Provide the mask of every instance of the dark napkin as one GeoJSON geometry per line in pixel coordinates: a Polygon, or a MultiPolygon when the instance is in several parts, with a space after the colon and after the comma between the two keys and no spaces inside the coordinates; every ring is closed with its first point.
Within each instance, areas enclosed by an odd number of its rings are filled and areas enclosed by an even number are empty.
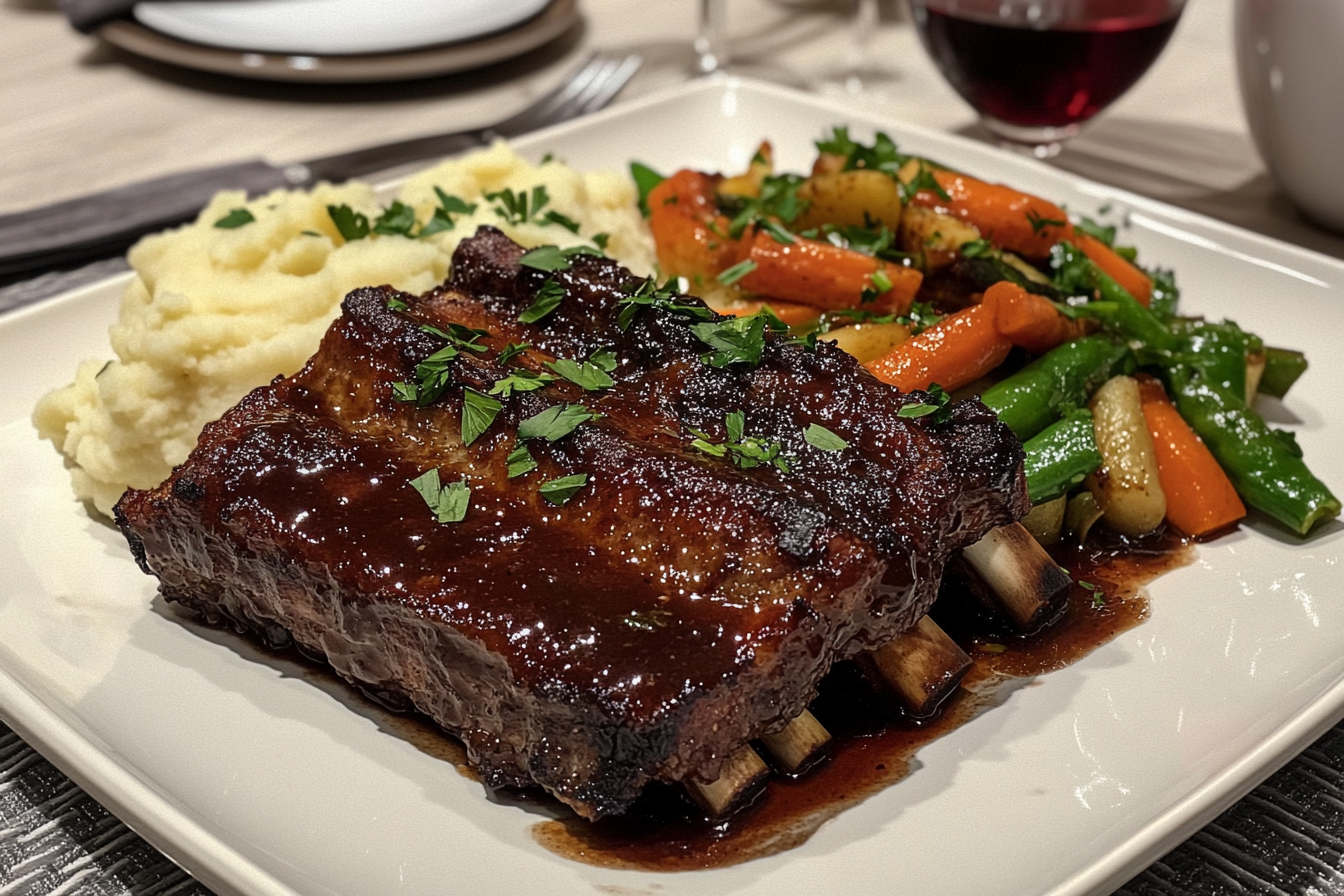
{"type": "Polygon", "coordinates": [[[108,21],[128,15],[137,0],[61,0],[61,7],[74,28],[83,33],[92,33],[108,21]]]}

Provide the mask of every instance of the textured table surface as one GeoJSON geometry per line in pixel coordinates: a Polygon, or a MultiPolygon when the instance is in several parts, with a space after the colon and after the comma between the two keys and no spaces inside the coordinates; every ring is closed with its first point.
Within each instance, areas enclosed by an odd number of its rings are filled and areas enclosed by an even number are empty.
{"type": "MultiPolygon", "coordinates": [[[[252,84],[186,72],[137,59],[67,30],[52,1],[0,0],[0,139],[6,163],[0,167],[0,212],[195,165],[261,155],[277,160],[299,158],[384,139],[488,121],[499,109],[517,107],[541,91],[590,46],[638,48],[651,62],[628,93],[636,95],[683,78],[694,4],[588,0],[584,26],[552,48],[511,66],[407,85],[329,90],[252,84]]],[[[1230,0],[1193,0],[1166,54],[1138,87],[1053,163],[1062,168],[1309,248],[1344,259],[1344,238],[1310,226],[1279,196],[1250,144],[1238,104],[1230,48],[1230,0]]],[[[1344,893],[1344,728],[1336,727],[1230,809],[1121,888],[1128,895],[1253,893],[1306,894],[1344,893]]],[[[0,723],[0,896],[51,894],[201,895],[209,892],[128,829],[8,728],[0,723]]],[[[845,59],[852,41],[844,26],[847,4],[780,0],[733,0],[729,27],[744,68],[770,66],[809,88],[835,92],[835,61],[845,59]]],[[[868,50],[870,62],[882,70],[852,102],[879,105],[896,117],[981,138],[972,116],[940,80],[920,51],[898,8],[889,6],[868,50]]],[[[0,312],[124,269],[118,259],[70,272],[55,272],[23,282],[0,283],[0,312]]]]}

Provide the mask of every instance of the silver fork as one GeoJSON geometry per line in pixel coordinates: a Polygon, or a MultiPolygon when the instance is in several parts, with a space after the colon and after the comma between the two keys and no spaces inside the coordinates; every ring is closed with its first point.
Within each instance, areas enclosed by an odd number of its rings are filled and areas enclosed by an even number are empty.
{"type": "Polygon", "coordinates": [[[643,63],[639,56],[595,54],[564,80],[560,85],[514,115],[487,127],[417,138],[279,166],[260,159],[202,169],[133,184],[47,206],[0,216],[0,277],[30,273],[119,253],[146,233],[190,220],[219,189],[241,189],[256,195],[278,187],[304,187],[320,181],[340,182],[413,162],[449,155],[483,145],[498,137],[512,137],[598,110],[608,104],[643,63]]]}

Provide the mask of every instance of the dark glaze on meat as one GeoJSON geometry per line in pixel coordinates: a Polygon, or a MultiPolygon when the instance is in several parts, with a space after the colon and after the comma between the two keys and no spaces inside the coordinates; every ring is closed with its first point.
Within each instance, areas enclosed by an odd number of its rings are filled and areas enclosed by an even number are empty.
{"type": "Polygon", "coordinates": [[[548,274],[518,265],[521,248],[487,227],[457,251],[452,282],[418,299],[374,287],[354,292],[304,371],[255,391],[205,432],[191,458],[157,489],[127,492],[116,514],[137,558],[167,598],[322,656],[344,677],[404,699],[461,737],[489,785],[541,785],[588,817],[622,812],[650,779],[715,778],[722,760],[745,741],[780,727],[805,707],[831,663],[877,645],[914,622],[933,601],[947,555],[1025,510],[1021,447],[981,404],[957,402],[950,424],[897,416],[923,393],[903,395],[869,377],[851,358],[824,342],[813,352],[771,339],[759,366],[711,367],[684,315],[641,307],[622,332],[616,306],[636,279],[607,259],[581,256],[556,276],[568,294],[538,325],[517,322],[548,274]],[[614,387],[588,393],[566,380],[510,398],[484,436],[464,447],[460,433],[463,386],[485,393],[515,365],[542,372],[554,358],[585,359],[598,348],[615,350],[614,387]],[[464,351],[454,363],[455,385],[427,409],[394,400],[392,389],[445,342],[420,326],[485,328],[485,353],[464,351]],[[504,474],[520,421],[562,402],[581,403],[602,416],[556,442],[529,441],[538,469],[512,480],[504,474]],[[767,465],[745,470],[690,448],[692,428],[722,442],[726,413],[744,411],[745,433],[783,444],[788,472],[767,465]],[[472,498],[465,520],[441,525],[409,481],[436,466],[445,483],[466,477],[472,498]],[[538,495],[539,483],[586,472],[589,484],[559,508],[538,495]],[[827,427],[851,446],[835,453],[810,446],[802,433],[812,422],[827,427]],[[497,353],[512,341],[533,347],[501,367],[497,353]],[[407,311],[388,310],[393,296],[407,302],[407,311]]]}

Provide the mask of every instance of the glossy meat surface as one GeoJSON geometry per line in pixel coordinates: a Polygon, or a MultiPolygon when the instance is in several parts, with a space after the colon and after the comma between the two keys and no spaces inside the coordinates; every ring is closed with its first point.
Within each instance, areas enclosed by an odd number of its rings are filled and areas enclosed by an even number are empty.
{"type": "Polygon", "coordinates": [[[127,492],[116,513],[133,551],[167,598],[321,655],[344,677],[410,702],[460,737],[490,785],[541,785],[589,817],[624,811],[649,779],[714,778],[723,759],[746,740],[780,727],[805,707],[831,663],[882,643],[926,612],[949,554],[1026,510],[1019,444],[976,402],[954,403],[950,422],[898,414],[924,395],[903,395],[871,378],[853,360],[824,342],[812,350],[769,338],[759,364],[711,365],[684,309],[639,305],[620,317],[639,281],[607,259],[574,256],[571,269],[551,274],[518,264],[522,249],[487,228],[459,248],[451,283],[418,299],[378,287],[354,292],[304,371],[254,392],[205,432],[190,459],[156,490],[127,492]],[[588,391],[561,378],[534,391],[512,393],[479,439],[462,444],[464,388],[484,395],[517,368],[545,374],[556,359],[581,361],[601,350],[615,355],[611,386],[588,391]],[[426,408],[396,398],[395,385],[415,381],[416,366],[445,346],[450,323],[487,331],[451,362],[452,385],[426,408]],[[567,403],[599,414],[563,437],[526,442],[538,468],[509,479],[508,456],[517,448],[520,422],[567,403]],[[691,444],[724,442],[733,412],[742,412],[744,437],[779,446],[786,470],[769,463],[746,469],[691,444]],[[445,484],[466,479],[471,501],[460,522],[440,522],[411,481],[435,467],[445,484]],[[559,306],[536,324],[518,321],[549,276],[566,289],[559,306]],[[563,506],[551,503],[539,485],[578,473],[588,480],[563,506]],[[803,437],[815,423],[849,443],[843,450],[822,450],[803,437]],[[509,343],[530,346],[501,363],[509,343]]]}

